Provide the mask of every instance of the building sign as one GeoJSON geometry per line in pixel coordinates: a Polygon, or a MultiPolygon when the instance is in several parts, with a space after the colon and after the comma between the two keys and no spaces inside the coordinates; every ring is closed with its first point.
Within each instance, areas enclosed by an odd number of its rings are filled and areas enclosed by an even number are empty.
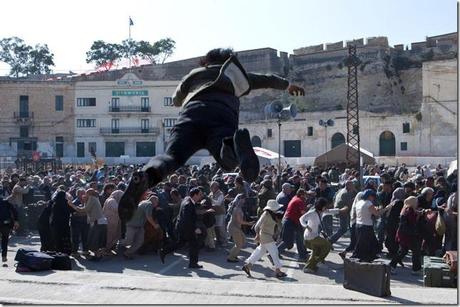
{"type": "Polygon", "coordinates": [[[127,79],[129,80],[119,80],[117,81],[117,85],[127,85],[129,86],[133,85],[137,85],[138,86],[143,84],[144,83],[140,80],[133,80],[127,79]]]}
{"type": "Polygon", "coordinates": [[[112,92],[112,96],[148,96],[148,90],[113,90],[112,92]]]}

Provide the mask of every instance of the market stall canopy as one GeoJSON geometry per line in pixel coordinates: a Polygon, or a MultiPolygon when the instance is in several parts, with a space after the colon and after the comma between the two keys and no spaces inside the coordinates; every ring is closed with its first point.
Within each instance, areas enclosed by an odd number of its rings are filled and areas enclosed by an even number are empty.
{"type": "MultiPolygon", "coordinates": [[[[264,148],[258,147],[253,147],[255,153],[258,157],[259,159],[260,165],[268,165],[277,164],[278,162],[278,153],[264,148]]],[[[281,163],[284,164],[286,163],[283,155],[281,155],[281,163]]]]}
{"type": "MultiPolygon", "coordinates": [[[[347,143],[342,143],[329,151],[317,157],[314,162],[314,165],[322,167],[328,166],[334,164],[338,167],[345,167],[347,164],[347,147],[349,147],[356,152],[357,148],[352,146],[347,143]]],[[[365,164],[375,164],[376,162],[373,154],[370,152],[360,147],[360,150],[364,165],[365,164]]]]}

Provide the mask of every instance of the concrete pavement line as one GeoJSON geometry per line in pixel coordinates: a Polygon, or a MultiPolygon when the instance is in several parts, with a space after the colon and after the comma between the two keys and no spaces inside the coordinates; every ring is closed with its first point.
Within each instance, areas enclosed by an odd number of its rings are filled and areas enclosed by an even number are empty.
{"type": "Polygon", "coordinates": [[[65,301],[47,300],[27,299],[16,298],[4,297],[0,297],[0,304],[12,304],[16,305],[19,304],[30,304],[43,305],[60,304],[64,305],[64,304],[68,305],[69,304],[78,304],[78,302],[72,301],[65,301]]]}
{"type": "Polygon", "coordinates": [[[169,270],[176,266],[180,262],[184,260],[184,258],[182,255],[181,257],[172,263],[170,264],[166,267],[160,270],[157,274],[160,274],[161,275],[165,273],[169,270]]]}

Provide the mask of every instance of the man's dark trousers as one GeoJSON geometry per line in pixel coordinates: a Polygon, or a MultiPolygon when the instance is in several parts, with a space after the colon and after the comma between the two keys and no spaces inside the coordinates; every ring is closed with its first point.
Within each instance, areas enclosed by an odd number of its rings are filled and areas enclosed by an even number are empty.
{"type": "Polygon", "coordinates": [[[82,250],[84,251],[88,251],[88,245],[87,241],[88,237],[89,227],[86,216],[72,216],[71,219],[72,248],[72,252],[78,252],[80,241],[82,244],[82,250]]]}
{"type": "Polygon", "coordinates": [[[347,213],[346,215],[340,215],[339,218],[340,225],[338,230],[330,237],[330,242],[333,243],[337,242],[339,238],[343,236],[349,229],[350,217],[347,213]]]}
{"type": "MultiPolygon", "coordinates": [[[[154,169],[152,176],[153,184],[156,184],[180,167],[197,151],[201,149],[207,149],[213,156],[220,166],[229,169],[236,167],[239,163],[234,156],[221,157],[221,151],[224,139],[229,142],[229,146],[233,146],[233,137],[238,127],[238,114],[224,103],[219,101],[202,100],[204,101],[190,101],[184,108],[176,124],[172,129],[170,138],[165,154],[153,157],[145,167],[148,174],[150,169],[154,169]]],[[[234,103],[239,103],[238,99],[234,99],[234,103]]],[[[224,100],[226,95],[222,95],[224,100]]]]}
{"type": "Polygon", "coordinates": [[[278,247],[280,255],[285,249],[291,249],[293,246],[295,240],[298,252],[299,259],[307,259],[307,252],[304,243],[304,238],[303,229],[301,225],[295,223],[289,219],[285,218],[282,223],[282,243],[278,247]]]}

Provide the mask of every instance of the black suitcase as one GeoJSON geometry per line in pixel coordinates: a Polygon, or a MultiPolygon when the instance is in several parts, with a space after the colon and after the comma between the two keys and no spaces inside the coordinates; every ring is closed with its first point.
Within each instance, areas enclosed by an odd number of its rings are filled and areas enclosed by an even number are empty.
{"type": "Polygon", "coordinates": [[[345,259],[344,264],[344,280],[343,284],[344,288],[361,292],[380,297],[389,296],[391,295],[390,286],[390,281],[391,273],[389,265],[382,263],[375,262],[371,263],[365,262],[358,262],[357,260],[349,259],[345,259]]]}
{"type": "Polygon", "coordinates": [[[46,253],[54,258],[50,267],[54,270],[72,270],[72,266],[70,257],[66,254],[62,253],[50,252],[46,253]]]}

